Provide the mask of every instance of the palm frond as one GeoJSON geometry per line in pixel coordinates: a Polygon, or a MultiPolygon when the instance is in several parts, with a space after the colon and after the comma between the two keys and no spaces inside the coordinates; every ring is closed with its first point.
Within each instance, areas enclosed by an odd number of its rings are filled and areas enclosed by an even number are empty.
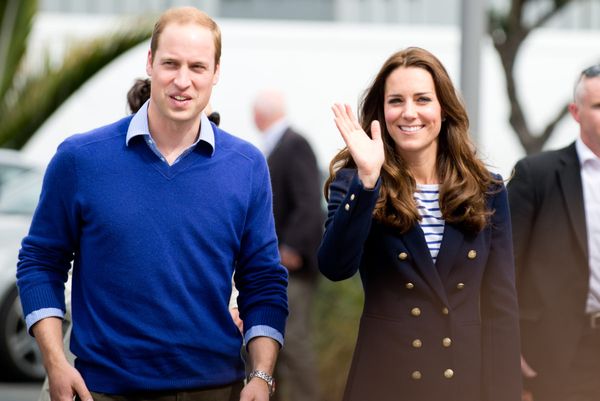
{"type": "Polygon", "coordinates": [[[32,27],[34,17],[37,10],[37,0],[5,0],[0,2],[0,99],[2,99],[13,83],[15,76],[21,65],[26,50],[28,37],[32,27]]]}
{"type": "Polygon", "coordinates": [[[151,33],[151,26],[146,22],[133,24],[136,28],[114,33],[73,46],[68,52],[60,66],[53,66],[47,62],[41,71],[24,79],[21,85],[6,94],[0,107],[0,147],[21,148],[51,115],[60,107],[62,103],[95,74],[116,58],[122,54],[150,37],[151,33]]]}

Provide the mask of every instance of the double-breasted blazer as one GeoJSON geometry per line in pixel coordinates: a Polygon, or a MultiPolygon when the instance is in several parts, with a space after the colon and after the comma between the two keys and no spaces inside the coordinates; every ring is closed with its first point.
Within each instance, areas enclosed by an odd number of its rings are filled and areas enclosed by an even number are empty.
{"type": "Polygon", "coordinates": [[[585,313],[589,282],[589,271],[586,226],[580,165],[574,143],[567,147],[527,157],[516,164],[513,176],[508,185],[509,202],[511,210],[521,325],[522,352],[526,360],[538,374],[536,378],[526,384],[542,399],[560,399],[561,390],[564,386],[566,374],[573,359],[584,325],[590,323],[585,313]]]}
{"type": "Polygon", "coordinates": [[[440,251],[434,265],[421,228],[417,224],[404,234],[373,219],[372,215],[379,193],[378,185],[373,191],[364,189],[354,169],[341,169],[330,187],[326,229],[318,254],[320,271],[331,280],[343,280],[360,271],[365,297],[358,337],[344,397],[344,401],[519,401],[521,389],[519,358],[519,335],[510,222],[506,192],[502,185],[489,199],[489,207],[494,210],[490,225],[477,234],[468,234],[452,224],[446,224],[440,251]]]}

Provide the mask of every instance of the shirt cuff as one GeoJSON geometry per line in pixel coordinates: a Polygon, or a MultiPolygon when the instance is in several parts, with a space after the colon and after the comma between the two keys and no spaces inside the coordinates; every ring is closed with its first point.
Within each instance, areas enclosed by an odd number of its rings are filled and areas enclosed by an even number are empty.
{"type": "Polygon", "coordinates": [[[273,339],[279,343],[281,347],[283,347],[284,341],[282,333],[275,329],[269,326],[263,325],[259,325],[251,327],[244,336],[245,344],[248,344],[253,338],[262,336],[264,337],[268,337],[273,339]]]}
{"type": "Polygon", "coordinates": [[[28,314],[25,319],[26,324],[28,333],[32,334],[30,330],[33,325],[39,321],[45,318],[52,317],[57,317],[64,320],[65,313],[61,309],[57,308],[43,308],[34,311],[28,314]]]}

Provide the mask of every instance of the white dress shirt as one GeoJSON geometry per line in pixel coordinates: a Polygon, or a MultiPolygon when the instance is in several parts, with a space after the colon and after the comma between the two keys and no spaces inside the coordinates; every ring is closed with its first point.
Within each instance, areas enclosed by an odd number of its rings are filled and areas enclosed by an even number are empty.
{"type": "Polygon", "coordinates": [[[586,307],[586,312],[591,313],[600,312],[600,157],[596,156],[579,138],[576,142],[576,148],[580,162],[585,214],[587,233],[588,252],[590,273],[589,290],[586,307]]]}
{"type": "Polygon", "coordinates": [[[279,141],[290,125],[284,117],[271,125],[263,134],[262,144],[261,149],[266,158],[267,158],[276,146],[279,141]]]}

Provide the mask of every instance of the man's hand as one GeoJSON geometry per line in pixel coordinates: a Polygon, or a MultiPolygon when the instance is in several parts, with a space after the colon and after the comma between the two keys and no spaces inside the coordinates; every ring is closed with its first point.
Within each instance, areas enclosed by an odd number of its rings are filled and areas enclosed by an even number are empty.
{"type": "Polygon", "coordinates": [[[229,309],[230,314],[235,324],[238,328],[241,334],[243,335],[243,322],[239,316],[239,311],[238,307],[234,307],[229,309]]]}
{"type": "Polygon", "coordinates": [[[526,390],[523,390],[522,392],[521,401],[534,401],[533,395],[530,391],[526,390]]]}
{"type": "Polygon", "coordinates": [[[52,401],[72,401],[74,396],[78,395],[81,400],[86,401],[93,401],[92,397],[85,384],[83,379],[78,371],[68,363],[64,352],[62,334],[62,320],[54,317],[49,317],[41,320],[34,324],[32,330],[43,356],[44,364],[46,370],[48,374],[48,378],[50,397],[52,401]]]}
{"type": "Polygon", "coordinates": [[[78,395],[81,400],[88,401],[93,401],[92,397],[85,384],[83,379],[78,371],[65,360],[65,363],[59,366],[55,366],[48,370],[48,374],[50,397],[52,401],[72,401],[75,394],[78,395]]]}
{"type": "MultiPolygon", "coordinates": [[[[533,378],[537,376],[537,372],[531,368],[531,367],[527,362],[521,354],[521,369],[523,377],[527,379],[533,378]]],[[[534,401],[533,393],[525,389],[522,392],[521,401],[534,401]]]]}
{"type": "Polygon", "coordinates": [[[285,245],[280,245],[279,249],[281,260],[282,265],[288,269],[288,271],[296,271],[302,267],[302,256],[292,248],[285,245]]]}
{"type": "Polygon", "coordinates": [[[257,377],[254,377],[249,381],[243,389],[240,395],[240,401],[269,401],[269,391],[267,383],[263,380],[257,377]]]}
{"type": "Polygon", "coordinates": [[[533,378],[537,376],[537,372],[532,368],[530,366],[521,354],[521,369],[523,377],[528,379],[533,378]]]}

